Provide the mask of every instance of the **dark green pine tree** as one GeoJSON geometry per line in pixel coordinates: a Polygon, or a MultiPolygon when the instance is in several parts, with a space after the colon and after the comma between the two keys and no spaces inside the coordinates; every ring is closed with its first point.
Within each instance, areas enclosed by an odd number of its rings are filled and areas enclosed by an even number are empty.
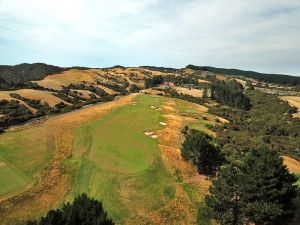
{"type": "Polygon", "coordinates": [[[199,131],[191,129],[190,131],[189,129],[181,148],[181,151],[183,158],[189,161],[193,164],[197,166],[199,172],[205,174],[210,175],[214,174],[217,168],[221,163],[223,158],[221,156],[218,148],[214,146],[211,142],[211,138],[207,135],[199,131]]]}
{"type": "Polygon", "coordinates": [[[103,208],[102,203],[96,200],[89,198],[85,193],[75,198],[73,204],[68,203],[63,205],[62,209],[50,210],[45,217],[42,217],[40,221],[29,221],[26,225],[112,225],[114,224],[111,219],[107,215],[107,214],[103,208]]]}
{"type": "Polygon", "coordinates": [[[281,225],[288,224],[289,220],[293,217],[295,207],[292,200],[296,197],[297,187],[294,185],[297,180],[294,174],[291,174],[283,163],[283,159],[280,156],[277,151],[264,148],[260,149],[253,149],[245,156],[243,164],[240,169],[242,174],[240,185],[240,196],[242,204],[242,209],[244,214],[248,221],[256,224],[257,225],[265,225],[269,224],[276,225],[281,225]]]}
{"type": "Polygon", "coordinates": [[[205,86],[202,97],[205,99],[209,98],[208,97],[208,90],[207,86],[205,86]]]}
{"type": "Polygon", "coordinates": [[[211,207],[214,213],[214,217],[221,225],[230,224],[238,225],[241,224],[272,225],[284,225],[289,223],[293,217],[295,210],[295,206],[293,201],[297,194],[297,187],[295,183],[297,180],[294,174],[291,174],[283,163],[283,160],[277,152],[273,150],[263,148],[261,149],[253,149],[244,156],[237,166],[229,165],[222,168],[213,182],[209,190],[210,194],[206,198],[207,205],[211,207]]]}
{"type": "Polygon", "coordinates": [[[213,216],[220,224],[225,225],[242,225],[244,221],[243,220],[244,218],[241,211],[241,205],[239,193],[239,186],[237,180],[239,179],[240,175],[239,169],[234,166],[230,164],[230,165],[223,166],[218,174],[216,179],[212,181],[212,184],[209,189],[210,194],[206,196],[205,201],[207,205],[213,209],[213,216]]]}

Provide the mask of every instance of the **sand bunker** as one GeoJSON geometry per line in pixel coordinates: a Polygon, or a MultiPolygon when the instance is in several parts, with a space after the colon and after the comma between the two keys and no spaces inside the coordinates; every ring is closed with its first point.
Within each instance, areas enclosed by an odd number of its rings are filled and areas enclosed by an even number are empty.
{"type": "Polygon", "coordinates": [[[164,126],[168,125],[167,124],[163,122],[159,122],[160,125],[164,126]]]}
{"type": "Polygon", "coordinates": [[[143,133],[145,134],[145,135],[150,137],[154,139],[157,139],[158,135],[157,135],[153,132],[147,131],[143,133]]]}
{"type": "Polygon", "coordinates": [[[153,135],[154,132],[146,132],[148,131],[144,132],[144,133],[146,136],[150,136],[153,135]]]}

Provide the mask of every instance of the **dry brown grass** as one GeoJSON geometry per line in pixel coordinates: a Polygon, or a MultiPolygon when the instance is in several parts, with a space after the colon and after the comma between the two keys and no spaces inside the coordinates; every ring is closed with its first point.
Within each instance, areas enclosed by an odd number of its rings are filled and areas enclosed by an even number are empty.
{"type": "MultiPolygon", "coordinates": [[[[162,153],[162,157],[165,163],[173,172],[177,176],[197,189],[202,199],[207,192],[210,182],[204,175],[198,175],[197,168],[183,159],[180,148],[181,136],[180,129],[186,124],[194,120],[193,118],[180,116],[177,113],[178,102],[173,100],[166,102],[163,108],[165,115],[166,123],[166,127],[162,130],[158,132],[158,137],[159,147],[162,153]]],[[[153,224],[195,224],[195,218],[197,210],[195,206],[191,201],[186,192],[181,189],[183,188],[177,185],[175,200],[167,206],[159,211],[154,213],[151,216],[153,224]]],[[[199,106],[198,109],[202,112],[207,110],[207,108],[199,106]]]]}
{"type": "Polygon", "coordinates": [[[41,86],[58,90],[62,90],[62,86],[67,86],[71,84],[79,84],[85,82],[88,84],[100,87],[105,91],[110,94],[114,94],[114,91],[106,87],[97,84],[97,80],[105,84],[115,84],[116,80],[123,84],[125,80],[130,84],[134,84],[140,87],[144,87],[144,80],[149,77],[157,76],[162,74],[161,72],[153,71],[141,68],[114,68],[112,69],[94,69],[82,70],[72,69],[59,74],[50,75],[39,81],[32,81],[41,86]]]}
{"type": "Polygon", "coordinates": [[[190,88],[192,89],[181,87],[175,87],[175,89],[178,93],[190,95],[196,97],[202,97],[203,95],[203,90],[196,89],[190,88]]]}
{"type": "Polygon", "coordinates": [[[150,94],[159,95],[164,95],[164,92],[154,89],[143,89],[145,90],[141,90],[140,93],[150,94]]]}
{"type": "Polygon", "coordinates": [[[216,75],[216,79],[221,80],[227,80],[227,78],[223,75],[216,75]]]}
{"type": "Polygon", "coordinates": [[[280,96],[279,98],[284,101],[287,101],[290,105],[298,108],[298,112],[292,115],[295,117],[296,117],[300,118],[300,97],[298,96],[280,96]]]}
{"type": "Polygon", "coordinates": [[[194,70],[186,68],[184,70],[183,68],[183,73],[191,75],[192,74],[194,74],[194,70]]]}
{"type": "Polygon", "coordinates": [[[74,84],[78,84],[84,82],[93,83],[96,76],[98,76],[98,70],[91,69],[89,70],[81,70],[71,69],[73,70],[64,71],[63,73],[57,74],[49,75],[42,80],[38,81],[32,81],[39,85],[47,88],[51,88],[59,90],[62,89],[62,86],[67,86],[72,83],[74,84]]]}
{"type": "Polygon", "coordinates": [[[27,107],[31,112],[36,113],[37,111],[37,110],[33,108],[23,101],[21,100],[15,99],[11,97],[10,97],[9,93],[11,92],[7,91],[0,91],[0,100],[5,100],[9,101],[11,100],[15,100],[19,101],[19,103],[27,107]]]}
{"type": "Polygon", "coordinates": [[[205,83],[210,84],[211,82],[206,80],[200,79],[198,79],[198,82],[201,83],[205,83]]]}
{"type": "MultiPolygon", "coordinates": [[[[41,100],[49,104],[50,107],[54,107],[57,104],[61,102],[65,103],[67,105],[71,105],[71,104],[57,97],[52,95],[51,92],[39,90],[27,89],[19,89],[21,90],[11,91],[1,91],[0,94],[0,99],[5,99],[9,100],[13,99],[9,96],[9,94],[14,93],[18,94],[22,97],[34,100],[41,100]]],[[[25,105],[32,110],[32,107],[29,107],[26,103],[25,105]]],[[[19,101],[23,103],[23,101],[20,101],[19,99],[19,101]]]]}
{"type": "Polygon", "coordinates": [[[235,78],[232,80],[235,80],[241,84],[243,85],[244,88],[246,85],[246,81],[244,80],[239,79],[235,78]]]}
{"type": "Polygon", "coordinates": [[[116,91],[110,89],[101,85],[94,85],[97,87],[104,90],[105,92],[112,95],[112,94],[116,94],[116,91]]]}
{"type": "Polygon", "coordinates": [[[291,172],[298,173],[300,173],[300,162],[292,158],[287,156],[283,156],[284,162],[284,163],[288,168],[291,172]]]}
{"type": "Polygon", "coordinates": [[[91,98],[90,96],[91,94],[97,96],[95,97],[100,97],[94,93],[90,92],[92,91],[84,90],[75,90],[71,89],[72,92],[75,93],[79,96],[85,99],[89,99],[91,98]]]}

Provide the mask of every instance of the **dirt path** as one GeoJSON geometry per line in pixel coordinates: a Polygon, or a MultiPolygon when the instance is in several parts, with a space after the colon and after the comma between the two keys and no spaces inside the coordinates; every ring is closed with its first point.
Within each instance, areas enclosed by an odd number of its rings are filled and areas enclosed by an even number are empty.
{"type": "Polygon", "coordinates": [[[19,195],[0,202],[0,216],[2,224],[15,224],[15,221],[19,220],[24,221],[36,215],[42,214],[51,208],[55,208],[65,197],[69,189],[69,185],[71,180],[71,175],[67,173],[64,173],[62,166],[63,161],[72,155],[73,132],[76,127],[82,123],[105,114],[117,107],[124,105],[129,104],[136,95],[137,94],[133,94],[119,98],[116,100],[99,105],[95,105],[91,107],[61,115],[52,118],[39,125],[53,128],[55,137],[55,152],[53,160],[50,163],[42,172],[40,182],[35,186],[29,190],[19,195]]]}

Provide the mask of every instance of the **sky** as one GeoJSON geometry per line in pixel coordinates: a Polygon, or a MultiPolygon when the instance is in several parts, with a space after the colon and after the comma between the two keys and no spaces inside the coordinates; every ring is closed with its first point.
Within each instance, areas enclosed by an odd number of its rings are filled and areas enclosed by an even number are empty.
{"type": "Polygon", "coordinates": [[[300,76],[300,0],[108,0],[0,0],[0,64],[12,65],[22,63],[42,62],[60,66],[72,66],[105,67],[117,65],[130,66],[148,65],[181,68],[189,64],[244,69],[270,73],[282,73],[300,76]]]}

